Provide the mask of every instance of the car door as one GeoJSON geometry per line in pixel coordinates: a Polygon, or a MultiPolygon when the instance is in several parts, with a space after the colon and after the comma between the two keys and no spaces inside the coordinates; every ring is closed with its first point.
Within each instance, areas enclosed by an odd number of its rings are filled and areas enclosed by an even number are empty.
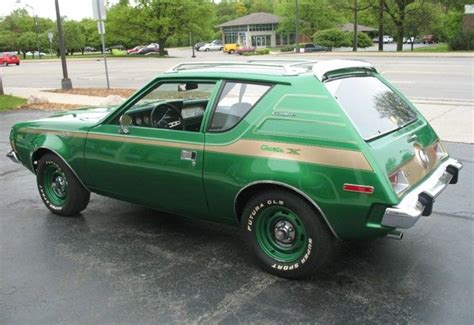
{"type": "MultiPolygon", "coordinates": [[[[145,121],[148,114],[146,110],[147,104],[140,104],[146,97],[152,95],[155,89],[137,99],[106,122],[91,129],[88,134],[85,146],[85,159],[88,172],[87,183],[92,189],[98,193],[141,204],[169,212],[201,216],[207,214],[207,207],[202,181],[204,134],[201,130],[191,132],[184,130],[153,126],[151,121],[145,121]],[[128,127],[126,131],[117,121],[120,117],[126,115],[131,117],[133,124],[128,127]]],[[[201,101],[201,106],[207,106],[206,101],[201,101]]]]}

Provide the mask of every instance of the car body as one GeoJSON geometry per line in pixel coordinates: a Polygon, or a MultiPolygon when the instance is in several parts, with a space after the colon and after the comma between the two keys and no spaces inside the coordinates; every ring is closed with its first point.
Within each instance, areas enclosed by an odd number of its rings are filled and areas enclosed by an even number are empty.
{"type": "Polygon", "coordinates": [[[127,53],[130,54],[136,54],[145,46],[135,46],[134,48],[127,50],[127,53]]]}
{"type": "Polygon", "coordinates": [[[456,183],[462,164],[449,156],[444,146],[428,122],[404,96],[381,76],[372,65],[362,61],[332,60],[318,62],[299,60],[263,60],[243,62],[197,62],[179,65],[153,80],[118,107],[87,109],[58,113],[49,118],[14,124],[10,134],[11,150],[7,156],[35,173],[40,196],[48,209],[59,215],[76,215],[86,208],[91,192],[139,204],[170,213],[241,226],[246,241],[264,269],[281,277],[298,278],[310,275],[323,264],[332,248],[334,240],[370,239],[384,236],[401,237],[399,229],[410,228],[423,216],[430,215],[435,198],[451,183],[456,183]]]}
{"type": "Polygon", "coordinates": [[[422,37],[422,43],[425,44],[432,44],[437,43],[438,40],[437,39],[434,35],[426,35],[422,37]]]}
{"type": "Polygon", "coordinates": [[[224,45],[223,52],[225,53],[232,54],[236,52],[241,47],[240,44],[236,43],[228,43],[224,45]]]}
{"type": "Polygon", "coordinates": [[[88,46],[87,46],[84,48],[84,52],[94,52],[98,50],[94,47],[88,46]]]}
{"type": "Polygon", "coordinates": [[[7,66],[11,64],[20,65],[20,57],[14,52],[5,52],[0,55],[0,65],[5,65],[7,66]]]}
{"type": "Polygon", "coordinates": [[[215,40],[210,43],[207,43],[200,47],[198,51],[219,51],[223,50],[224,46],[222,41],[218,40],[215,40]]]}
{"type": "MultiPolygon", "coordinates": [[[[389,44],[387,43],[393,43],[394,41],[393,37],[389,35],[384,35],[383,38],[383,43],[389,44]]],[[[377,37],[373,39],[373,42],[377,43],[379,42],[379,38],[377,37]]]]}
{"type": "Polygon", "coordinates": [[[256,51],[256,47],[250,46],[240,46],[236,51],[237,54],[241,55],[245,53],[252,53],[256,51]]]}
{"type": "Polygon", "coordinates": [[[199,51],[200,47],[204,46],[206,44],[210,42],[199,42],[194,45],[194,49],[199,51]]]}
{"type": "Polygon", "coordinates": [[[110,52],[114,49],[120,50],[122,51],[127,49],[122,45],[113,45],[111,46],[106,48],[107,53],[108,52],[110,52]]]}
{"type": "MultiPolygon", "coordinates": [[[[300,53],[322,52],[328,51],[330,51],[330,49],[326,47],[312,43],[302,43],[304,44],[300,44],[300,53]]],[[[296,48],[295,47],[294,52],[296,52],[296,48]]]]}

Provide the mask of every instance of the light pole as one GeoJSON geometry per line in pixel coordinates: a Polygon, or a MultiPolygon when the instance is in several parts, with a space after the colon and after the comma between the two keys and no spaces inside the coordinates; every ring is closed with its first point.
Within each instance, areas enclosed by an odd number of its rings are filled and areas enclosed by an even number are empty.
{"type": "Polygon", "coordinates": [[[295,0],[295,29],[296,47],[296,53],[298,53],[300,52],[299,41],[299,11],[298,0],[295,0]]]}
{"type": "Polygon", "coordinates": [[[61,18],[60,13],[58,0],[55,0],[56,15],[58,32],[59,46],[62,66],[63,76],[63,80],[62,78],[61,83],[62,89],[72,89],[72,83],[68,76],[67,66],[66,61],[64,43],[64,38],[61,18]]]}
{"type": "MultiPolygon", "coordinates": [[[[38,26],[37,17],[35,13],[34,7],[26,3],[25,2],[24,6],[29,8],[32,10],[33,14],[34,22],[36,37],[37,48],[38,54],[38,58],[41,59],[40,48],[39,35],[38,26]]],[[[17,4],[21,4],[21,0],[17,0],[16,2],[17,4]]],[[[33,56],[34,58],[34,53],[33,56]]]]}

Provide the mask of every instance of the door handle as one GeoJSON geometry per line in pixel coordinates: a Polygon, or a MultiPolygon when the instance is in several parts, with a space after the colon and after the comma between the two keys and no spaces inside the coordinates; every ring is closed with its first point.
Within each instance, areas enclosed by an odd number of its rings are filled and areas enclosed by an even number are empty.
{"type": "Polygon", "coordinates": [[[182,150],[181,153],[181,160],[186,160],[191,161],[193,166],[197,165],[196,164],[197,153],[196,151],[182,150]]]}

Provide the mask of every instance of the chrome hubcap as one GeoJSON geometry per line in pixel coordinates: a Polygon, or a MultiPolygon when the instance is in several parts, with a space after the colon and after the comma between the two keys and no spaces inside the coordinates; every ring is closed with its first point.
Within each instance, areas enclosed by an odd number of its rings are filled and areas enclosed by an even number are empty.
{"type": "Polygon", "coordinates": [[[274,227],[274,233],[275,239],[279,242],[283,244],[290,244],[294,241],[295,237],[295,228],[291,222],[284,220],[277,222],[274,227]]]}
{"type": "Polygon", "coordinates": [[[56,195],[60,196],[64,196],[64,195],[66,191],[66,181],[64,177],[62,176],[56,176],[51,184],[52,188],[56,195]]]}

